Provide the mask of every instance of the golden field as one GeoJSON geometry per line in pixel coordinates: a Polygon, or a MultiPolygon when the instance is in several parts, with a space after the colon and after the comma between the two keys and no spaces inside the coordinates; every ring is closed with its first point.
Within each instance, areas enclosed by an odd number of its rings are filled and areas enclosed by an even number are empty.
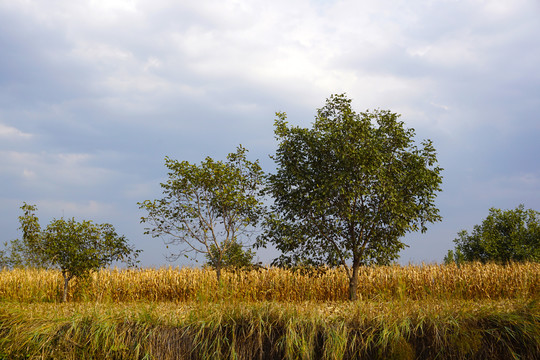
{"type": "Polygon", "coordinates": [[[73,280],[70,284],[69,303],[61,303],[63,280],[59,271],[30,269],[0,270],[0,359],[326,359],[516,359],[537,360],[540,349],[540,263],[516,263],[508,265],[487,264],[400,266],[362,267],[358,301],[348,301],[348,278],[342,269],[320,269],[313,271],[292,271],[276,268],[241,271],[223,271],[221,283],[217,284],[215,272],[210,269],[176,268],[146,269],[104,269],[91,274],[87,279],[73,280]]]}
{"type": "MultiPolygon", "coordinates": [[[[248,271],[223,271],[221,284],[217,283],[215,273],[212,269],[178,268],[169,268],[155,269],[104,269],[94,273],[87,279],[80,280],[74,279],[70,284],[69,299],[73,301],[99,301],[114,302],[137,301],[165,301],[182,302],[198,300],[215,301],[223,298],[247,301],[271,301],[288,302],[311,301],[346,301],[348,293],[348,279],[343,269],[322,269],[310,272],[294,271],[277,268],[266,268],[248,271]]],[[[509,265],[479,264],[454,265],[390,266],[374,266],[361,268],[358,294],[360,299],[384,299],[405,298],[415,300],[431,298],[474,300],[484,299],[527,298],[540,294],[540,263],[517,263],[509,265]]],[[[31,269],[0,270],[0,299],[6,301],[39,302],[60,302],[63,280],[59,271],[31,269]]]]}

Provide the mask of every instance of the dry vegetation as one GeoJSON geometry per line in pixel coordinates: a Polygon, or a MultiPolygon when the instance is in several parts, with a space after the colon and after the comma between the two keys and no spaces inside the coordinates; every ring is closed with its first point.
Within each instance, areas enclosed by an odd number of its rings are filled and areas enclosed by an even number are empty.
{"type": "Polygon", "coordinates": [[[343,271],[327,269],[323,271],[292,272],[276,268],[222,273],[222,283],[218,284],[213,270],[174,268],[129,270],[101,270],[85,280],[74,282],[70,290],[70,304],[60,304],[63,277],[56,271],[32,270],[0,271],[0,359],[104,359],[354,359],[358,358],[373,359],[505,359],[510,358],[537,359],[540,352],[540,263],[503,265],[470,264],[459,267],[438,265],[373,267],[363,268],[359,293],[361,301],[347,302],[347,277],[343,271]]]}
{"type": "MultiPolygon", "coordinates": [[[[348,280],[344,271],[337,269],[327,269],[307,272],[286,270],[275,268],[223,273],[221,286],[217,283],[215,273],[210,269],[176,268],[161,268],[163,269],[103,270],[92,274],[89,279],[74,281],[69,294],[71,301],[99,301],[114,302],[137,301],[163,301],[182,302],[198,300],[215,301],[222,299],[233,299],[243,301],[271,301],[288,302],[311,301],[346,301],[348,292],[348,280]]],[[[491,264],[473,264],[458,266],[435,265],[413,266],[379,266],[362,268],[358,295],[362,299],[400,299],[405,298],[415,300],[432,298],[469,300],[527,298],[540,293],[540,263],[516,263],[506,266],[491,264]]],[[[0,299],[5,301],[40,302],[55,302],[61,300],[62,276],[58,271],[22,269],[18,270],[4,270],[0,272],[0,299]]]]}

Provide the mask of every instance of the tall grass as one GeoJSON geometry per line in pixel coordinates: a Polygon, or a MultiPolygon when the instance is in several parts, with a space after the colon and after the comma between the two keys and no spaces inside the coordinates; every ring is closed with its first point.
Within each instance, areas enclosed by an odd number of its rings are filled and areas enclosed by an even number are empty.
{"type": "MultiPolygon", "coordinates": [[[[69,294],[70,301],[98,301],[113,302],[136,301],[174,301],[178,302],[231,300],[296,302],[309,301],[345,301],[348,297],[348,278],[342,269],[327,269],[311,273],[294,272],[277,268],[222,273],[222,282],[218,284],[214,273],[211,269],[170,268],[136,270],[105,269],[94,273],[87,279],[76,279],[72,281],[69,294]]],[[[411,299],[415,300],[435,298],[471,300],[538,297],[540,293],[540,263],[516,263],[508,265],[483,264],[467,264],[460,267],[453,265],[442,265],[362,267],[358,294],[360,299],[411,299]]],[[[52,270],[18,269],[0,271],[0,300],[28,302],[56,302],[61,299],[62,279],[60,272],[52,270]]]]}
{"type": "Polygon", "coordinates": [[[11,359],[290,359],[528,359],[537,359],[540,352],[540,309],[537,303],[494,301],[477,302],[461,301],[406,300],[402,302],[384,302],[364,301],[330,304],[317,302],[293,303],[262,302],[249,304],[224,302],[216,303],[142,303],[110,304],[96,303],[46,304],[0,303],[0,358],[11,359]]]}

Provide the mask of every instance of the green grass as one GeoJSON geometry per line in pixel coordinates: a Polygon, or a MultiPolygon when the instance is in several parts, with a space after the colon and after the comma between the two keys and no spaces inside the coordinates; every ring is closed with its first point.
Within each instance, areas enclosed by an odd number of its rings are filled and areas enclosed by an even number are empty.
{"type": "Polygon", "coordinates": [[[87,303],[57,304],[0,302],[0,358],[10,359],[290,359],[537,359],[540,352],[540,307],[537,302],[509,301],[414,301],[404,300],[400,302],[375,302],[371,301],[331,303],[309,302],[295,304],[270,302],[250,303],[232,302],[180,303],[87,303]]]}

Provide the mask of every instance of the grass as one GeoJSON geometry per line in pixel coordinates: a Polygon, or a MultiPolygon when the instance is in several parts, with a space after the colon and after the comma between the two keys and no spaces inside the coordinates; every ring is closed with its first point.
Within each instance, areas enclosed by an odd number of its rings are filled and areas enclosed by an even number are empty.
{"type": "Polygon", "coordinates": [[[540,343],[539,264],[516,264],[505,266],[475,264],[461,267],[445,266],[372,267],[363,269],[360,301],[348,302],[346,278],[337,270],[308,274],[294,273],[276,269],[244,273],[225,273],[223,285],[216,284],[214,272],[192,269],[103,270],[84,281],[79,281],[70,290],[71,303],[59,304],[61,285],[54,271],[21,270],[0,272],[0,359],[539,359],[540,343]]]}

